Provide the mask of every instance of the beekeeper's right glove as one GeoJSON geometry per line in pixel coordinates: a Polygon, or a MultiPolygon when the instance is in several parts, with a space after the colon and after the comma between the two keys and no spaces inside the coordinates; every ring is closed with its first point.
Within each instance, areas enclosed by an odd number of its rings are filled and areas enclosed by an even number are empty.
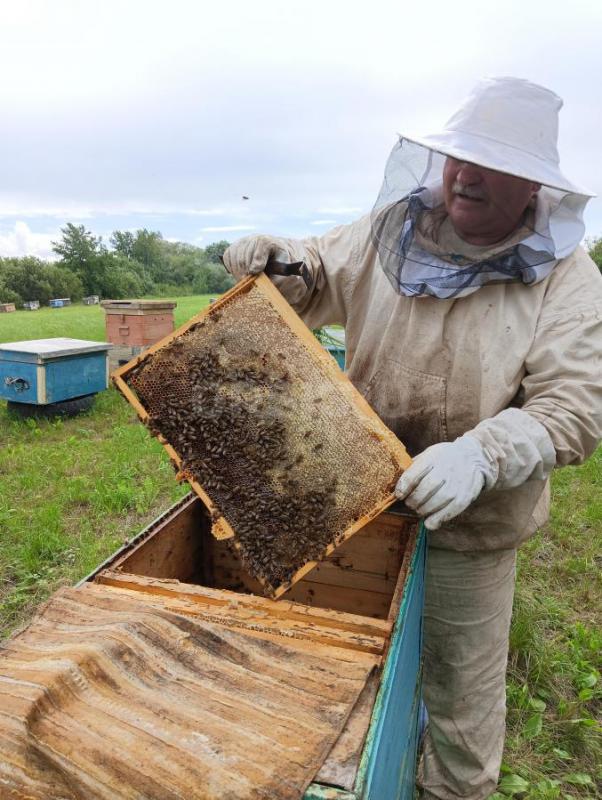
{"type": "Polygon", "coordinates": [[[268,235],[257,235],[242,238],[228,247],[223,255],[224,266],[238,280],[250,274],[259,274],[264,270],[270,257],[285,262],[290,260],[289,254],[284,248],[284,242],[268,235]]]}
{"type": "Polygon", "coordinates": [[[444,442],[433,445],[417,456],[398,481],[395,494],[425,519],[425,526],[433,531],[463,511],[485,490],[514,488],[531,479],[542,480],[547,478],[556,463],[556,454],[553,442],[546,428],[536,419],[523,409],[511,408],[482,421],[474,428],[452,442],[444,442]]]}

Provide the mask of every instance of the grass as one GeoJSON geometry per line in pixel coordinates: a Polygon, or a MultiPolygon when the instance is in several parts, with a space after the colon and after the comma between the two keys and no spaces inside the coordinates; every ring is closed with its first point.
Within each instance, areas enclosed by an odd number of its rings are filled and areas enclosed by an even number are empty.
{"type": "MultiPolygon", "coordinates": [[[[112,389],[98,395],[91,412],[66,420],[19,420],[7,411],[6,403],[0,401],[0,622],[0,636],[6,635],[29,619],[37,606],[60,586],[78,581],[162,510],[186,492],[175,482],[172,468],[162,447],[149,437],[126,402],[112,389]]],[[[94,340],[104,340],[104,312],[97,306],[75,305],[63,308],[0,315],[0,341],[66,336],[94,340]]],[[[208,304],[209,296],[176,298],[175,323],[180,325],[208,304]]]]}
{"type": "MultiPolygon", "coordinates": [[[[78,303],[63,308],[53,309],[46,307],[30,312],[21,310],[7,314],[0,314],[0,342],[17,341],[29,339],[56,337],[68,337],[101,341],[105,341],[105,315],[101,306],[86,306],[78,303]]],[[[208,305],[211,294],[168,298],[177,303],[174,313],[175,326],[178,327],[208,305]]]]}
{"type": "MultiPolygon", "coordinates": [[[[527,800],[554,800],[600,796],[602,752],[600,729],[602,632],[600,626],[601,597],[600,554],[602,535],[602,447],[586,465],[562,470],[554,475],[551,523],[521,549],[508,670],[508,728],[502,778],[494,800],[515,796],[527,800]]],[[[147,434],[125,402],[112,388],[98,396],[92,411],[71,419],[27,421],[14,418],[0,405],[0,638],[29,620],[38,605],[60,586],[75,583],[186,491],[174,481],[173,471],[161,446],[147,434]]],[[[0,315],[0,341],[62,336],[103,340],[104,320],[101,308],[77,306],[0,315]]],[[[208,296],[177,298],[176,325],[182,323],[208,303],[208,296]]]]}
{"type": "Polygon", "coordinates": [[[184,493],[184,488],[175,483],[172,468],[161,446],[149,436],[117,392],[112,389],[98,396],[91,412],[63,421],[13,419],[3,403],[0,407],[0,523],[2,546],[0,550],[0,632],[7,633],[28,619],[36,606],[61,585],[73,583],[85,575],[155,516],[184,493]]]}
{"type": "Polygon", "coordinates": [[[601,732],[602,688],[600,680],[602,657],[600,546],[602,542],[602,447],[582,466],[563,469],[554,474],[552,511],[549,524],[519,551],[518,577],[511,634],[507,685],[508,701],[508,730],[501,788],[496,800],[515,792],[528,800],[554,800],[562,798],[602,796],[602,737],[601,732]]]}

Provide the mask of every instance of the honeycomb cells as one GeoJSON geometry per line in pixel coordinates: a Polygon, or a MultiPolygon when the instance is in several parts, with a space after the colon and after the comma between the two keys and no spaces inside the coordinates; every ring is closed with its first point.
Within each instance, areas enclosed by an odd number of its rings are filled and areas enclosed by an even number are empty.
{"type": "Polygon", "coordinates": [[[374,428],[324,367],[325,354],[319,357],[295,333],[255,285],[245,293],[231,295],[229,300],[132,369],[125,377],[149,415],[148,425],[155,434],[161,434],[181,458],[181,469],[201,485],[215,506],[214,516],[221,513],[234,531],[239,554],[247,570],[271,591],[288,582],[300,567],[323,556],[327,545],[341,541],[349,527],[389,495],[401,470],[387,445],[374,432],[374,428]]]}

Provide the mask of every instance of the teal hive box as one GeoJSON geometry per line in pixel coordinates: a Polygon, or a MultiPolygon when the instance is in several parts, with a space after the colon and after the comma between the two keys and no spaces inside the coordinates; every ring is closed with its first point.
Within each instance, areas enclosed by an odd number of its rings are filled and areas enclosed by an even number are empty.
{"type": "Polygon", "coordinates": [[[0,345],[0,397],[10,402],[33,405],[45,406],[95,394],[107,388],[108,382],[107,352],[111,346],[106,343],[67,338],[50,338],[44,339],[4,343],[0,345]]]}
{"type": "MultiPolygon", "coordinates": [[[[420,726],[422,619],[426,551],[424,530],[418,520],[401,507],[394,506],[344,544],[279,600],[270,602],[276,606],[289,600],[322,609],[358,614],[359,620],[371,617],[392,622],[392,631],[384,659],[362,703],[361,697],[346,727],[300,800],[413,800],[420,726]],[[386,566],[385,550],[390,559],[398,541],[400,550],[396,575],[393,561],[386,566]],[[383,576],[391,594],[377,596],[378,582],[383,576]]],[[[146,579],[166,597],[172,592],[182,596],[183,585],[193,592],[195,584],[249,595],[262,588],[246,575],[224,542],[216,541],[207,531],[207,514],[201,501],[192,494],[179,501],[84,579],[80,586],[93,581],[147,592],[146,579]]]]}
{"type": "Polygon", "coordinates": [[[346,348],[345,339],[345,331],[339,328],[325,327],[315,332],[316,337],[324,347],[337,362],[340,368],[344,371],[345,367],[346,348]]]}

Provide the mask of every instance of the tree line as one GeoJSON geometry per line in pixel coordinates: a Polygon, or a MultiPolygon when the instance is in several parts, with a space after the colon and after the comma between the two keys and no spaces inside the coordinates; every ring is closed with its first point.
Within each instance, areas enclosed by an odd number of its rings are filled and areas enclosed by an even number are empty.
{"type": "MultiPolygon", "coordinates": [[[[160,232],[141,229],[134,232],[115,230],[109,239],[110,247],[83,226],[69,223],[61,231],[61,239],[52,245],[58,260],[50,262],[31,256],[12,258],[0,258],[0,303],[21,303],[37,299],[43,306],[52,298],[68,297],[76,301],[87,295],[116,299],[150,295],[163,296],[193,294],[222,293],[232,286],[234,281],[221,264],[220,258],[229,243],[223,240],[203,248],[180,242],[167,242],[160,232]]],[[[588,241],[585,246],[602,273],[602,236],[588,241]]]]}
{"type": "Polygon", "coordinates": [[[221,263],[220,258],[229,243],[222,241],[201,248],[186,243],[166,241],[160,232],[141,229],[134,232],[117,230],[111,235],[108,246],[84,226],[68,223],[61,231],[61,238],[51,245],[57,257],[55,261],[45,261],[34,256],[0,258],[0,302],[20,304],[37,299],[43,306],[52,298],[68,297],[76,301],[89,294],[113,299],[152,295],[163,296],[192,294],[223,293],[235,283],[221,263]]]}

